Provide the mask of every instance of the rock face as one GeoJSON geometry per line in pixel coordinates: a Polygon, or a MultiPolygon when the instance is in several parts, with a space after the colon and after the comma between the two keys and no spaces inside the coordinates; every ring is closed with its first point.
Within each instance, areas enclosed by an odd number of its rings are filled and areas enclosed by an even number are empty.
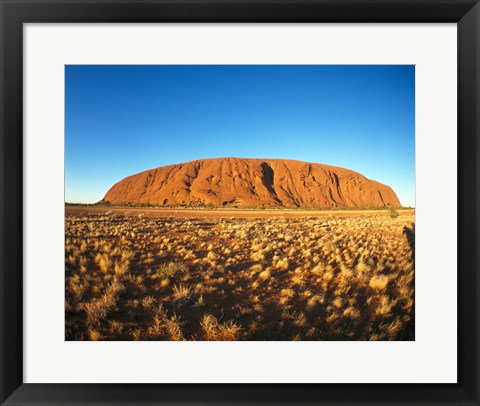
{"type": "Polygon", "coordinates": [[[163,205],[204,205],[248,207],[248,206],[321,207],[401,206],[395,193],[390,187],[369,179],[356,172],[342,168],[320,164],[280,159],[216,158],[199,160],[151,169],[125,178],[110,188],[103,200],[113,204],[128,203],[136,204],[145,203],[163,205]]]}

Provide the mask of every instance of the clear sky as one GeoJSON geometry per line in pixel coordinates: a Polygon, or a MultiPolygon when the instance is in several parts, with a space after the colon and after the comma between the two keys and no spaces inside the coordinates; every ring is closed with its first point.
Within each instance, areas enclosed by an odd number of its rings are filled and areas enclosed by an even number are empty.
{"type": "Polygon", "coordinates": [[[66,127],[66,202],[92,203],[101,200],[112,185],[127,176],[151,168],[198,159],[220,157],[283,158],[334,165],[354,170],[369,178],[391,186],[404,206],[415,206],[415,164],[414,160],[415,128],[415,70],[414,65],[375,66],[343,65],[269,65],[217,66],[174,65],[150,66],[69,65],[65,67],[66,127]]]}

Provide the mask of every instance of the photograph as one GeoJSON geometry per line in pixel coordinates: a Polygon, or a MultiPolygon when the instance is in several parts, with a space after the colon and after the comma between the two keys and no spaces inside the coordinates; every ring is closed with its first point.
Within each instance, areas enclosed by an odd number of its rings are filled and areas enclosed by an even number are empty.
{"type": "Polygon", "coordinates": [[[415,65],[65,65],[65,341],[415,341],[415,65]]]}

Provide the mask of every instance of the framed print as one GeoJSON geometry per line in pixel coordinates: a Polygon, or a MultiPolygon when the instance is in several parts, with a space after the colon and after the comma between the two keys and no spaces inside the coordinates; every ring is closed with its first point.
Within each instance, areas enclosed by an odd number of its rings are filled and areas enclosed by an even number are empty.
{"type": "MultiPolygon", "coordinates": [[[[74,341],[374,341],[411,341],[415,339],[414,298],[414,226],[413,195],[413,181],[414,107],[414,65],[65,65],[66,129],[66,279],[65,340],[74,341]],[[400,199],[390,186],[369,181],[361,174],[348,169],[306,161],[329,159],[353,165],[360,149],[368,143],[364,155],[388,155],[399,162],[392,172],[403,175],[395,183],[406,183],[400,199]],[[168,164],[127,177],[91,198],[89,193],[95,193],[87,166],[98,176],[122,161],[121,167],[111,172],[124,171],[132,150],[137,145],[150,145],[153,166],[162,161],[168,164]],[[376,132],[368,125],[370,138],[376,134],[388,146],[374,151],[373,142],[355,133],[364,122],[375,123],[376,132]],[[116,112],[125,108],[133,114],[113,131],[103,130],[118,119],[116,112]],[[126,155],[108,160],[110,154],[106,151],[115,133],[117,155],[124,145],[126,155]],[[328,139],[355,134],[338,143],[337,157],[328,139]],[[346,116],[351,124],[342,129],[335,113],[346,116]],[[96,143],[102,151],[97,161],[89,149],[96,143]],[[177,117],[189,117],[194,127],[182,126],[177,117]],[[380,130],[379,107],[389,123],[380,130]],[[121,102],[108,98],[122,88],[121,102]],[[214,131],[221,126],[231,134],[231,138],[214,131]],[[316,110],[317,121],[302,128],[316,110]],[[98,117],[93,127],[85,117],[98,117]],[[176,133],[160,138],[157,131],[176,133]],[[369,227],[371,242],[362,234],[369,227]],[[142,127],[153,116],[156,123],[142,127]],[[341,108],[327,107],[335,100],[341,108]],[[149,126],[158,128],[149,137],[149,126]],[[403,125],[403,129],[395,132],[391,129],[403,125]],[[156,107],[147,114],[150,103],[156,107]],[[190,116],[185,104],[192,106],[190,116]]],[[[141,166],[150,159],[142,152],[141,166]]],[[[386,167],[378,164],[379,172],[385,173],[386,167]]]]}
{"type": "Polygon", "coordinates": [[[1,404],[51,404],[287,403],[478,404],[478,132],[479,6],[476,1],[384,2],[234,2],[98,1],[29,2],[1,0],[2,77],[1,392],[1,404]]]}

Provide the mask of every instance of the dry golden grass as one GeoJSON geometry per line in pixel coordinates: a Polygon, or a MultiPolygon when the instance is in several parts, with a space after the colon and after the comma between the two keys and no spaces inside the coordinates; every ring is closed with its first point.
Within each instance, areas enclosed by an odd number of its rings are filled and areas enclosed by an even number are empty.
{"type": "Polygon", "coordinates": [[[386,212],[354,217],[290,218],[232,218],[158,218],[118,214],[67,215],[65,247],[65,307],[67,340],[414,340],[414,214],[400,212],[393,216],[386,212]]]}

